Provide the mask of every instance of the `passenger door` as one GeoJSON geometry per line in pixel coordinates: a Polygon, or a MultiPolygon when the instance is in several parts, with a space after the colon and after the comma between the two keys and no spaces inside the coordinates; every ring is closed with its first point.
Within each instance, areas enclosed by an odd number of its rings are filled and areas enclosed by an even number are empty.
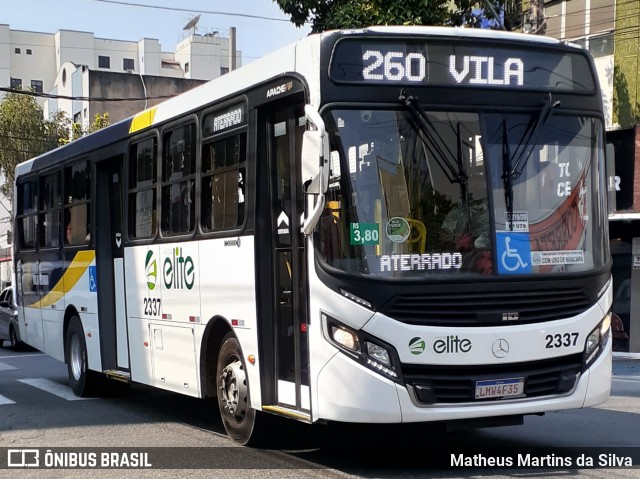
{"type": "Polygon", "coordinates": [[[123,164],[124,156],[120,155],[96,163],[96,197],[94,201],[96,205],[96,267],[98,295],[98,309],[100,321],[101,343],[103,370],[129,371],[129,357],[125,293],[123,230],[122,226],[123,210],[123,164]]]}
{"type": "Polygon", "coordinates": [[[304,195],[302,190],[300,161],[302,136],[306,124],[303,103],[299,103],[266,112],[261,117],[265,123],[267,152],[266,167],[259,171],[260,183],[268,187],[259,198],[257,215],[269,219],[268,223],[258,221],[258,269],[263,271],[258,280],[262,308],[261,327],[264,356],[270,363],[266,368],[265,378],[274,378],[273,384],[263,385],[263,403],[276,412],[295,411],[298,419],[310,420],[309,362],[307,330],[308,323],[306,259],[304,247],[304,237],[301,231],[301,219],[304,214],[304,195]],[[265,250],[269,253],[266,258],[261,254],[265,250]]]}

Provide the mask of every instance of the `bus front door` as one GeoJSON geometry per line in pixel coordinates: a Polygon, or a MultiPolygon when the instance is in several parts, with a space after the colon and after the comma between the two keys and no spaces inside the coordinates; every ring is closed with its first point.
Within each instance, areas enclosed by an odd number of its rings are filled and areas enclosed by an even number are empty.
{"type": "MultiPolygon", "coordinates": [[[[270,112],[264,116],[266,121],[268,161],[259,166],[259,177],[268,178],[268,190],[259,191],[258,212],[258,245],[271,253],[268,258],[264,258],[257,271],[263,271],[262,277],[258,277],[259,297],[263,298],[261,316],[261,331],[263,358],[268,364],[263,364],[263,377],[275,379],[269,384],[263,384],[263,408],[309,421],[311,417],[309,382],[309,361],[307,332],[308,318],[304,237],[300,228],[304,210],[305,197],[302,190],[300,160],[302,136],[306,124],[302,102],[288,107],[270,112]]],[[[266,185],[267,181],[259,183],[266,185]]]]}

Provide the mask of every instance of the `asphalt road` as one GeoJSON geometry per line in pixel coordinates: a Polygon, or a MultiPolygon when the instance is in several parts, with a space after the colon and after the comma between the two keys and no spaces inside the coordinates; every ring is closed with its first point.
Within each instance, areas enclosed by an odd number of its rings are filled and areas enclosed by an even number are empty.
{"type": "MultiPolygon", "coordinates": [[[[437,456],[445,451],[472,452],[485,447],[497,456],[506,456],[509,451],[551,452],[561,458],[566,448],[573,448],[597,459],[604,448],[626,448],[615,451],[640,456],[640,359],[617,358],[614,362],[613,394],[608,402],[596,408],[551,413],[541,417],[526,417],[524,425],[446,433],[438,426],[346,426],[337,424],[308,426],[285,420],[273,422],[273,450],[237,447],[224,433],[215,401],[195,399],[138,385],[125,389],[114,386],[104,398],[77,399],[67,385],[67,366],[35,351],[14,352],[3,347],[0,351],[0,454],[5,454],[5,448],[36,448],[42,451],[82,451],[99,455],[115,448],[129,448],[140,453],[147,452],[149,461],[168,469],[136,470],[110,469],[0,470],[0,478],[98,477],[103,478],[136,477],[239,477],[256,478],[321,477],[512,477],[517,471],[504,467],[447,467],[440,469],[427,468],[422,464],[451,463],[450,458],[437,456]],[[185,465],[194,464],[201,468],[189,470],[185,465]]],[[[603,469],[578,469],[574,466],[544,470],[544,477],[602,477],[603,469]]],[[[640,469],[623,468],[607,470],[609,477],[640,477],[640,469]]],[[[534,468],[516,474],[539,477],[544,469],[534,468]]]]}

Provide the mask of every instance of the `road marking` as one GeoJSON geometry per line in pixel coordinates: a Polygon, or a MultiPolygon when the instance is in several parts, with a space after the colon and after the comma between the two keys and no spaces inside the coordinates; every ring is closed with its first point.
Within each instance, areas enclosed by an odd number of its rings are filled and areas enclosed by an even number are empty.
{"type": "Polygon", "coordinates": [[[17,369],[15,367],[8,364],[0,361],[0,371],[5,371],[17,369]]]}
{"type": "Polygon", "coordinates": [[[0,356],[0,359],[19,359],[24,357],[43,356],[44,356],[44,353],[36,353],[32,354],[23,354],[4,356],[0,356]]]}
{"type": "Polygon", "coordinates": [[[13,404],[15,404],[15,402],[8,398],[4,396],[0,395],[0,405],[13,404]]]}
{"type": "Polygon", "coordinates": [[[31,378],[29,379],[19,379],[18,381],[48,392],[66,400],[71,401],[91,399],[95,398],[85,398],[76,396],[68,386],[43,378],[31,378]]]}

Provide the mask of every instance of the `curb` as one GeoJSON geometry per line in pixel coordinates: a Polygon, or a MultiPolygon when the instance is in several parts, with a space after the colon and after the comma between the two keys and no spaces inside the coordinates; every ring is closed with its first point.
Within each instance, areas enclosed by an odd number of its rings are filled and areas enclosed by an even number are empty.
{"type": "Polygon", "coordinates": [[[612,353],[614,361],[615,360],[640,359],[640,353],[615,352],[612,353]]]}

